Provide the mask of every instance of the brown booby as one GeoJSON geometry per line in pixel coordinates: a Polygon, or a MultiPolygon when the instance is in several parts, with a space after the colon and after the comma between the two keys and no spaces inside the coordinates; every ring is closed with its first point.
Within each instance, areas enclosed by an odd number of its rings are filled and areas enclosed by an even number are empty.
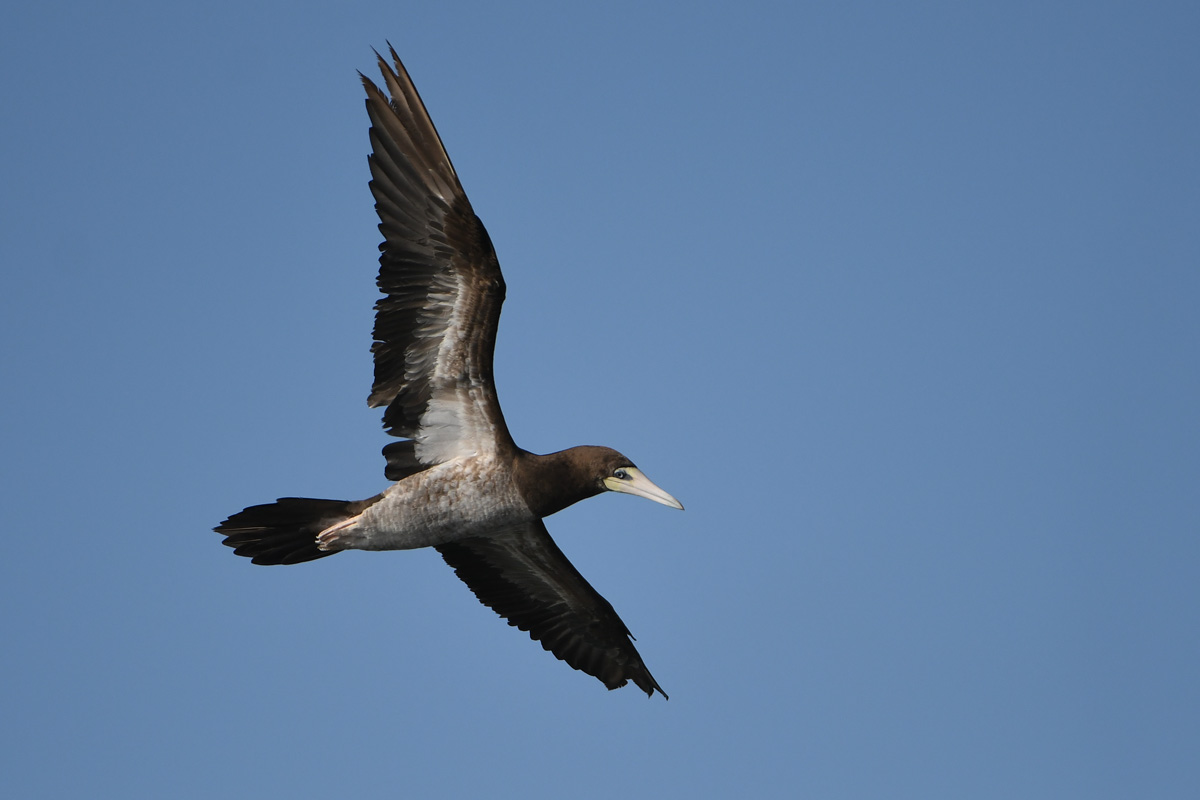
{"type": "Polygon", "coordinates": [[[393,550],[433,546],[479,599],[573,668],[596,677],[612,690],[632,681],[649,695],[664,693],[643,662],[626,627],[611,605],[581,576],[550,537],[542,519],[603,490],[633,494],[682,510],[681,503],[650,481],[625,455],[606,447],[580,446],[547,455],[535,455],[516,446],[503,419],[493,380],[493,353],[505,285],[490,238],[467,198],[422,100],[393,48],[394,67],[378,57],[387,93],[361,73],[371,125],[370,186],[383,233],[373,342],[374,380],[368,404],[382,408],[386,432],[401,439],[384,447],[386,479],[396,482],[380,494],[360,502],[287,497],[235,513],[214,530],[225,535],[224,543],[256,564],[297,564],[348,550],[393,550]]]}

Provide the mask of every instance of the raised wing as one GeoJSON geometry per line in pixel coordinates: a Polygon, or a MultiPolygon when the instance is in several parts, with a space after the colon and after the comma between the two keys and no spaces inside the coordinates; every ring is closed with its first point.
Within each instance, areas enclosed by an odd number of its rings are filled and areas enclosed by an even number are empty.
{"type": "Polygon", "coordinates": [[[505,285],[490,238],[473,211],[427,111],[400,60],[391,49],[394,69],[380,56],[379,64],[389,97],[367,77],[362,76],[371,124],[370,183],[383,236],[378,287],[386,296],[377,302],[373,350],[376,371],[368,405],[387,406],[383,421],[390,434],[415,440],[415,458],[426,466],[461,456],[513,447],[497,399],[493,379],[493,352],[505,285]]]}
{"type": "Polygon", "coordinates": [[[484,538],[471,538],[437,546],[438,551],[483,604],[487,605],[569,665],[599,679],[609,690],[624,686],[630,680],[652,697],[655,690],[666,696],[644,664],[632,641],[632,636],[611,605],[579,573],[552,540],[541,520],[534,520],[528,527],[484,538]]]}

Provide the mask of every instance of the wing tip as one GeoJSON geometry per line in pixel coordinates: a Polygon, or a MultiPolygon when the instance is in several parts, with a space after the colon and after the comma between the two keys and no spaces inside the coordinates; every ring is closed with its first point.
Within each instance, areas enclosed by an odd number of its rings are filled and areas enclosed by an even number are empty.
{"type": "Polygon", "coordinates": [[[632,670],[626,675],[622,675],[621,679],[616,684],[606,684],[610,690],[625,686],[630,678],[635,685],[647,694],[647,698],[652,698],[656,691],[663,696],[664,700],[669,700],[669,696],[656,681],[644,664],[640,664],[636,670],[632,670]]]}

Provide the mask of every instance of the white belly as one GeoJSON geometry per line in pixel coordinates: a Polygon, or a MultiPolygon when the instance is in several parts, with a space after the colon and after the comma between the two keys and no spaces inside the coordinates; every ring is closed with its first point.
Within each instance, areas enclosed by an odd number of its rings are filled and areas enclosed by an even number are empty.
{"type": "Polygon", "coordinates": [[[499,469],[489,456],[453,460],[433,467],[403,480],[388,489],[381,500],[366,509],[363,513],[324,532],[318,538],[322,549],[353,549],[376,550],[410,549],[436,545],[464,538],[494,534],[508,528],[527,524],[533,518],[513,484],[508,469],[499,469]]]}

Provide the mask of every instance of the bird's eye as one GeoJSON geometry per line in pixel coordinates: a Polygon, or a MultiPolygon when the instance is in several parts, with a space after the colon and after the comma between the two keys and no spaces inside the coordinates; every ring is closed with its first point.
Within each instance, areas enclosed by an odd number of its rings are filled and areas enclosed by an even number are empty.
{"type": "Polygon", "coordinates": [[[613,473],[614,477],[620,480],[628,480],[629,478],[628,474],[625,469],[621,468],[617,468],[613,473]]]}

